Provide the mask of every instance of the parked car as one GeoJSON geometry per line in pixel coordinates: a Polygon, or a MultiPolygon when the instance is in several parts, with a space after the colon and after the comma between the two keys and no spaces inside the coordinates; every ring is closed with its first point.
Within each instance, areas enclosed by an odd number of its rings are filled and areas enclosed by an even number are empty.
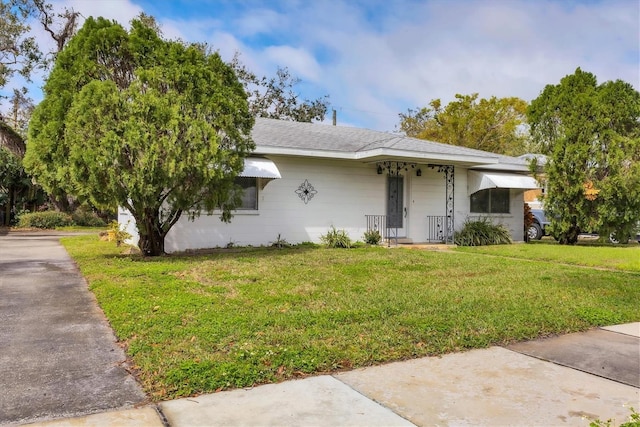
{"type": "MultiPolygon", "coordinates": [[[[636,240],[640,245],[640,222],[638,222],[636,226],[636,232],[631,234],[630,238],[629,239],[630,242],[634,240],[636,240]],[[634,239],[634,235],[635,233],[635,237],[634,239]]],[[[609,237],[609,242],[616,244],[620,241],[616,238],[615,233],[611,233],[609,237]]]]}
{"type": "MultiPolygon", "coordinates": [[[[527,233],[529,240],[540,240],[544,236],[549,235],[547,228],[549,222],[545,215],[544,210],[540,209],[531,209],[531,212],[534,218],[533,223],[528,227],[527,233]]],[[[635,239],[640,245],[640,224],[639,222],[637,229],[635,239]]],[[[609,236],[610,243],[618,243],[613,234],[609,236]]],[[[597,233],[581,233],[584,234],[588,234],[597,237],[597,233]]]]}
{"type": "Polygon", "coordinates": [[[534,218],[533,223],[528,227],[527,233],[529,240],[540,240],[544,236],[549,234],[546,229],[549,223],[545,215],[544,210],[540,209],[531,209],[531,212],[534,218]]]}

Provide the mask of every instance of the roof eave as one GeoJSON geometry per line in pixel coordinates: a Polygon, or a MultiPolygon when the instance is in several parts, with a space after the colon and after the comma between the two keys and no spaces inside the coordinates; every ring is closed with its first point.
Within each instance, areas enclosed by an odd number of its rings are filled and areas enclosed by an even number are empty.
{"type": "Polygon", "coordinates": [[[477,165],[470,167],[470,169],[477,170],[507,171],[512,172],[524,172],[530,175],[530,170],[528,165],[524,165],[508,163],[499,163],[495,164],[485,164],[477,165]]]}
{"type": "Polygon", "coordinates": [[[295,148],[289,148],[257,145],[254,151],[255,154],[271,155],[282,155],[298,157],[325,158],[340,159],[355,160],[355,153],[351,152],[344,152],[324,150],[301,149],[295,148]]]}
{"type": "Polygon", "coordinates": [[[439,163],[465,165],[475,165],[497,163],[498,157],[455,154],[434,153],[389,149],[387,148],[380,148],[356,153],[356,159],[371,162],[390,160],[395,160],[419,163],[439,163]]]}
{"type": "Polygon", "coordinates": [[[497,164],[499,161],[497,157],[485,156],[477,156],[454,154],[431,153],[397,150],[381,148],[371,150],[356,152],[342,152],[336,151],[304,149],[263,146],[258,145],[253,153],[268,155],[282,155],[298,157],[323,158],[329,159],[352,160],[356,160],[373,163],[372,162],[393,160],[420,163],[438,163],[455,164],[469,166],[497,164]]]}

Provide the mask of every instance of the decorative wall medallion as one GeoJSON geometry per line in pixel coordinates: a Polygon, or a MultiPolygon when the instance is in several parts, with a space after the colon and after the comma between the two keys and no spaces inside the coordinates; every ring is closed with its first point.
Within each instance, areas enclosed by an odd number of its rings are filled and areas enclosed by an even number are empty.
{"type": "Polygon", "coordinates": [[[317,192],[311,184],[305,179],[304,183],[301,184],[295,192],[300,198],[306,204],[312,199],[317,192]]]}

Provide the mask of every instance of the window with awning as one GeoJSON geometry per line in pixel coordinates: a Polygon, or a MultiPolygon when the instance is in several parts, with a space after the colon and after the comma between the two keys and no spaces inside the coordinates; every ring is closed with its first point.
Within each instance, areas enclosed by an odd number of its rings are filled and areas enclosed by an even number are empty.
{"type": "Polygon", "coordinates": [[[468,195],[470,196],[478,191],[495,188],[514,189],[520,189],[525,190],[541,188],[541,187],[534,178],[526,175],[504,173],[492,172],[468,171],[468,195]]]}
{"type": "Polygon", "coordinates": [[[248,177],[270,179],[278,179],[282,177],[277,167],[273,161],[263,158],[244,158],[244,169],[239,176],[248,177]]]}
{"type": "Polygon", "coordinates": [[[264,189],[265,185],[272,180],[281,178],[281,174],[273,161],[263,158],[244,158],[244,170],[235,178],[235,183],[242,188],[241,204],[237,208],[237,210],[258,210],[258,191],[264,189]]]}

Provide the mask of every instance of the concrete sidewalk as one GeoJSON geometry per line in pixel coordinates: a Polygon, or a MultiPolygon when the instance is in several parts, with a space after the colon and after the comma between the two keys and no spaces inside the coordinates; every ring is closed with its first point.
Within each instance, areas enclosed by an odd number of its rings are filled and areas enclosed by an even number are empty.
{"type": "Polygon", "coordinates": [[[394,363],[347,372],[304,379],[165,402],[136,409],[91,415],[83,418],[57,420],[36,425],[44,427],[77,426],[244,426],[249,425],[272,426],[367,426],[492,425],[588,426],[590,421],[598,418],[604,420],[613,419],[616,426],[626,421],[630,414],[629,406],[640,409],[640,388],[605,378],[619,368],[640,378],[640,347],[640,323],[632,323],[531,342],[542,355],[546,349],[556,353],[556,363],[521,353],[513,349],[497,347],[394,363]],[[585,360],[595,360],[591,367],[606,363],[598,376],[570,366],[585,360]],[[568,336],[575,343],[589,342],[589,349],[579,346],[575,352],[556,352],[557,348],[565,345],[568,336]],[[618,359],[621,353],[626,360],[618,359]]]}

